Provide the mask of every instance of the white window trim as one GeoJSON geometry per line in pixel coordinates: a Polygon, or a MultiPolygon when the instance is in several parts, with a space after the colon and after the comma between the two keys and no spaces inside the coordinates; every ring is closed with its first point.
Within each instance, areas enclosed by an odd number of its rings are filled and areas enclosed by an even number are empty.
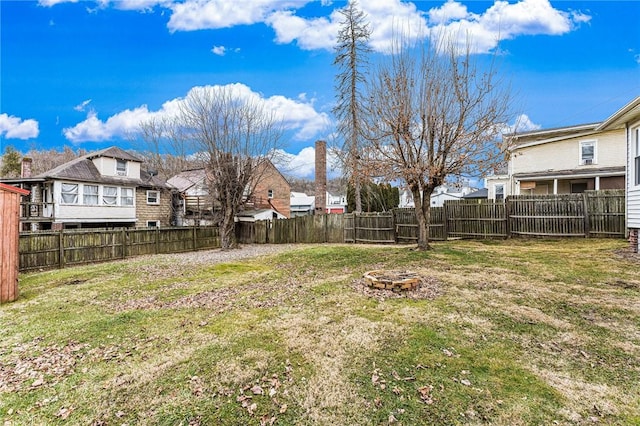
{"type": "Polygon", "coordinates": [[[148,220],[147,222],[146,220],[146,225],[148,228],[153,226],[150,226],[150,223],[154,223],[156,224],[152,227],[159,228],[160,226],[160,221],[158,220],[148,220]]]}
{"type": "Polygon", "coordinates": [[[501,200],[505,200],[506,196],[505,193],[506,185],[503,183],[497,183],[495,184],[494,185],[494,200],[498,200],[497,195],[498,195],[497,191],[498,187],[502,187],[502,198],[499,199],[501,200]]]}
{"type": "Polygon", "coordinates": [[[146,192],[146,196],[147,204],[150,205],[160,205],[160,191],[156,190],[147,190],[146,192]],[[149,201],[149,197],[150,193],[155,193],[156,195],[156,200],[155,202],[151,202],[149,201]]]}
{"type": "Polygon", "coordinates": [[[80,205],[80,184],[66,182],[62,182],[60,188],[60,198],[61,204],[70,205],[80,205]],[[67,191],[66,193],[64,190],[64,185],[70,185],[75,186],[75,191],[71,192],[67,191]],[[75,202],[69,202],[65,201],[65,195],[75,196],[75,202]]]}
{"type": "Polygon", "coordinates": [[[116,159],[115,170],[115,175],[118,176],[128,176],[128,162],[124,160],[122,160],[116,159]],[[123,172],[118,170],[118,164],[120,163],[124,163],[124,170],[123,172]]]}
{"type": "Polygon", "coordinates": [[[598,164],[598,153],[597,140],[593,139],[595,140],[588,140],[580,141],[579,145],[578,160],[578,164],[581,165],[593,165],[598,164]],[[588,145],[592,144],[594,148],[593,158],[591,164],[586,164],[586,163],[582,158],[583,145],[588,145]]]}
{"type": "Polygon", "coordinates": [[[274,197],[274,191],[273,189],[269,189],[267,192],[268,197],[269,199],[273,199],[274,197]]]}

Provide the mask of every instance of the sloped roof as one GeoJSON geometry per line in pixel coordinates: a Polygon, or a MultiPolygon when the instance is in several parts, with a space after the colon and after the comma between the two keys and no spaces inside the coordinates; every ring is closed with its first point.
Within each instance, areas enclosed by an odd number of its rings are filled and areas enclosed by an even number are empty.
{"type": "Polygon", "coordinates": [[[117,147],[111,147],[106,149],[94,152],[77,158],[65,163],[46,172],[36,175],[35,178],[41,178],[66,179],[76,181],[103,183],[126,184],[143,185],[143,180],[125,177],[107,176],[102,176],[91,159],[101,157],[107,157],[130,161],[141,162],[140,159],[132,155],[117,147]]]}
{"type": "Polygon", "coordinates": [[[488,198],[488,190],[487,188],[483,188],[468,194],[464,195],[462,198],[467,199],[484,199],[488,198]]]}
{"type": "Polygon", "coordinates": [[[205,169],[194,169],[184,171],[170,178],[167,183],[179,191],[183,192],[198,184],[204,183],[206,179],[205,169]]]}

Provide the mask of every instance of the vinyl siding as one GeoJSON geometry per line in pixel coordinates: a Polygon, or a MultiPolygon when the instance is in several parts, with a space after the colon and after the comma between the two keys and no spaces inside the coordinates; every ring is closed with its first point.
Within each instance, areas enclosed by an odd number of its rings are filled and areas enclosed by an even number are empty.
{"type": "Polygon", "coordinates": [[[640,128],[640,122],[635,122],[629,126],[629,130],[627,148],[628,157],[627,170],[627,224],[628,228],[636,229],[640,229],[640,185],[635,185],[635,170],[634,159],[636,155],[635,148],[635,129],[640,128]]]}
{"type": "Polygon", "coordinates": [[[598,133],[591,135],[528,147],[515,150],[512,157],[512,167],[513,173],[526,173],[564,170],[598,168],[622,166],[625,164],[625,132],[623,128],[611,131],[598,133]],[[596,163],[592,165],[580,165],[580,142],[592,140],[597,141],[596,154],[596,163]]]}

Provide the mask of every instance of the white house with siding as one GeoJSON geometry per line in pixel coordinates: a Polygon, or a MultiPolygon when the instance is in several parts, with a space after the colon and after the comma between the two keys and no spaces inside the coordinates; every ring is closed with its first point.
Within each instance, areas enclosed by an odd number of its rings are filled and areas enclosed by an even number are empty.
{"type": "Polygon", "coordinates": [[[622,131],[626,145],[626,167],[627,171],[626,180],[626,217],[629,234],[630,245],[635,252],[640,252],[640,134],[640,95],[611,116],[598,127],[598,131],[622,131]]]}
{"type": "Polygon", "coordinates": [[[626,170],[626,140],[624,128],[612,126],[604,127],[604,122],[550,129],[538,130],[509,135],[505,135],[510,145],[507,174],[487,177],[486,182],[490,199],[504,198],[510,195],[531,194],[541,195],[554,194],[580,193],[586,190],[615,189],[624,189],[626,170]]]}

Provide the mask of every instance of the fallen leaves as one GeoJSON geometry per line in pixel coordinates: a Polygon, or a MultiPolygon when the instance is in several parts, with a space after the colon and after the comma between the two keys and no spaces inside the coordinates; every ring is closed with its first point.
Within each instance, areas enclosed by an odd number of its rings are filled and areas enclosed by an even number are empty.
{"type": "Polygon", "coordinates": [[[284,366],[284,377],[276,373],[264,376],[252,383],[244,386],[240,389],[235,401],[251,416],[259,416],[260,426],[272,425],[276,423],[278,416],[287,413],[289,407],[287,403],[281,402],[277,395],[288,396],[288,390],[283,386],[293,381],[293,368],[289,360],[287,359],[284,366]]]}
{"type": "Polygon", "coordinates": [[[78,361],[86,357],[89,345],[71,341],[64,345],[43,345],[43,338],[36,338],[30,342],[14,345],[4,357],[3,361],[0,365],[0,393],[9,392],[14,392],[54,385],[74,372],[78,361]]]}

